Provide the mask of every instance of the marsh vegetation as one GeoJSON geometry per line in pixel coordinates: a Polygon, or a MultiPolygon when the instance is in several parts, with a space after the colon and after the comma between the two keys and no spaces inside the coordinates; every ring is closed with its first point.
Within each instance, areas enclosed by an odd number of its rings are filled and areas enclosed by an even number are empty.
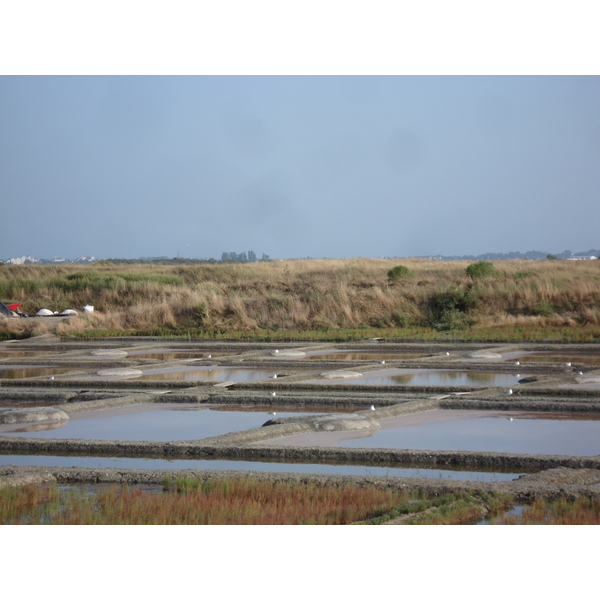
{"type": "Polygon", "coordinates": [[[139,486],[101,485],[61,486],[57,484],[20,486],[0,488],[0,524],[117,525],[201,524],[224,525],[288,525],[361,524],[365,525],[394,524],[515,524],[552,524],[591,525],[600,523],[600,499],[586,497],[570,500],[563,498],[551,501],[536,497],[530,505],[515,506],[515,498],[508,494],[486,493],[455,493],[429,497],[423,493],[399,492],[349,484],[337,486],[261,481],[250,478],[210,480],[179,477],[165,480],[162,485],[150,489],[139,486]]]}
{"type": "MultiPolygon", "coordinates": [[[[553,340],[586,342],[600,339],[600,261],[508,261],[492,263],[443,262],[420,259],[405,260],[403,266],[384,259],[352,259],[344,260],[303,260],[248,263],[191,265],[161,264],[22,265],[0,267],[0,298],[5,302],[21,302],[21,312],[35,313],[40,307],[56,311],[92,304],[96,312],[82,315],[59,324],[56,332],[63,335],[176,335],[206,338],[308,340],[334,339],[345,340],[378,336],[399,339],[451,339],[505,341],[553,340]]],[[[45,333],[46,323],[28,323],[27,319],[5,319],[0,322],[0,332],[5,338],[45,333]]]]}

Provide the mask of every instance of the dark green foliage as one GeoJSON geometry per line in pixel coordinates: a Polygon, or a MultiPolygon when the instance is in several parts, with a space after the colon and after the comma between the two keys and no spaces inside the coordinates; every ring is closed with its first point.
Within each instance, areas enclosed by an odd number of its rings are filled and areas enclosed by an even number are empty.
{"type": "Polygon", "coordinates": [[[444,330],[463,329],[469,325],[470,321],[465,313],[477,305],[478,300],[470,289],[466,290],[458,288],[451,288],[446,291],[435,294],[428,301],[429,325],[438,330],[444,330]]]}
{"type": "Polygon", "coordinates": [[[397,281],[401,279],[413,277],[413,273],[407,267],[402,265],[398,265],[388,271],[387,276],[390,281],[397,281]]]}
{"type": "Polygon", "coordinates": [[[394,312],[391,316],[392,321],[396,326],[400,328],[404,328],[408,326],[409,322],[408,317],[404,314],[398,312],[394,312]]]}
{"type": "Polygon", "coordinates": [[[474,279],[483,278],[496,278],[500,276],[500,272],[494,268],[492,263],[488,261],[480,261],[470,265],[466,268],[466,272],[470,277],[474,279]]]}
{"type": "Polygon", "coordinates": [[[534,276],[534,273],[530,271],[519,271],[521,272],[516,272],[514,275],[514,279],[517,280],[522,279],[529,278],[534,276]]]}

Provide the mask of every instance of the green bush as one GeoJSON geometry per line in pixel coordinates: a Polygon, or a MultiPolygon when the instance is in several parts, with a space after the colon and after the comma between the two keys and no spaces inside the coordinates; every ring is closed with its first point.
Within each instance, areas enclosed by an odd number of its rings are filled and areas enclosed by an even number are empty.
{"type": "Polygon", "coordinates": [[[521,272],[516,272],[514,275],[514,279],[517,280],[522,279],[529,278],[534,276],[534,273],[530,271],[519,271],[521,272]]]}
{"type": "Polygon", "coordinates": [[[388,271],[387,276],[390,281],[396,281],[405,278],[409,278],[413,276],[413,273],[407,267],[402,265],[398,265],[388,271]]]}
{"type": "Polygon", "coordinates": [[[428,324],[438,330],[447,330],[464,329],[470,325],[470,320],[465,313],[478,304],[478,299],[468,290],[451,288],[446,291],[435,294],[430,297],[427,305],[428,311],[428,324]]]}
{"type": "Polygon", "coordinates": [[[404,328],[408,326],[409,322],[408,317],[404,314],[398,312],[394,312],[393,314],[392,312],[391,318],[393,322],[396,326],[400,328],[404,328]]]}
{"type": "Polygon", "coordinates": [[[479,261],[470,265],[466,268],[466,272],[472,279],[493,277],[495,278],[500,276],[500,272],[494,268],[492,263],[488,261],[479,261]]]}

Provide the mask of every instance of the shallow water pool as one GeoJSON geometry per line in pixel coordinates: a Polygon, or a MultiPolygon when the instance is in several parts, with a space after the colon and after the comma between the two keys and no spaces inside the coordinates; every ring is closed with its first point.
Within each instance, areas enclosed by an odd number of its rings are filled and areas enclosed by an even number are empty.
{"type": "Polygon", "coordinates": [[[39,428],[39,424],[29,425],[0,425],[0,433],[4,435],[24,437],[72,439],[123,440],[130,441],[170,441],[193,440],[221,435],[232,432],[260,427],[277,412],[277,416],[294,416],[312,414],[317,412],[299,412],[295,409],[266,407],[262,410],[244,410],[239,407],[208,407],[204,405],[168,404],[143,404],[119,408],[72,414],[70,420],[61,425],[57,424],[42,431],[32,431],[33,428],[39,428]]]}
{"type": "Polygon", "coordinates": [[[0,379],[19,379],[44,376],[51,376],[75,370],[74,369],[64,368],[58,368],[43,366],[15,365],[11,365],[10,367],[0,366],[0,379]]]}
{"type": "Polygon", "coordinates": [[[183,367],[173,367],[161,369],[144,369],[142,375],[136,379],[147,380],[194,380],[211,382],[228,381],[243,382],[267,379],[277,372],[272,369],[268,370],[259,368],[215,367],[181,366],[183,367]]]}
{"type": "Polygon", "coordinates": [[[416,477],[431,479],[463,480],[487,482],[510,481],[518,478],[521,473],[449,470],[422,468],[375,467],[356,465],[342,465],[240,461],[214,460],[179,460],[109,457],[73,457],[34,455],[0,455],[0,465],[55,467],[108,468],[128,468],[160,470],[165,469],[205,469],[297,473],[373,476],[416,477]]]}
{"type": "MultiPolygon", "coordinates": [[[[361,438],[349,432],[338,433],[334,437],[326,433],[311,434],[313,438],[300,445],[331,445],[347,447],[488,452],[559,455],[595,456],[600,454],[600,415],[580,415],[576,418],[569,414],[559,414],[551,415],[535,413],[446,410],[436,410],[423,413],[382,420],[380,429],[366,433],[361,431],[361,438]],[[315,443],[315,436],[319,436],[320,443],[315,443]]],[[[298,444],[300,436],[286,438],[286,444],[298,444]]]]}
{"type": "Polygon", "coordinates": [[[513,374],[450,370],[430,369],[386,369],[375,371],[365,374],[361,377],[342,379],[330,379],[312,380],[311,383],[324,383],[328,384],[335,383],[377,385],[401,385],[434,386],[510,386],[518,385],[518,380],[528,376],[523,374],[513,374]]]}
{"type": "Polygon", "coordinates": [[[401,352],[354,351],[340,350],[339,351],[313,352],[307,354],[306,358],[310,359],[327,360],[356,360],[369,361],[392,360],[406,360],[426,357],[431,355],[431,353],[401,352]]]}

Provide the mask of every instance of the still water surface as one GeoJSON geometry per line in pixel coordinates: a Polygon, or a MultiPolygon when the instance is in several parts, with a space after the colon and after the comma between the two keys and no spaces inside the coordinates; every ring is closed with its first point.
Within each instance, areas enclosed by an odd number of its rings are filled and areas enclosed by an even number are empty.
{"type": "Polygon", "coordinates": [[[63,425],[41,431],[32,431],[38,424],[33,427],[24,425],[0,426],[1,435],[43,438],[117,440],[140,441],[169,441],[194,440],[221,435],[236,431],[260,427],[273,416],[271,412],[276,411],[278,416],[289,417],[316,413],[277,408],[265,408],[261,411],[228,410],[178,404],[143,404],[134,406],[75,414],[63,425]]]}
{"type": "Polygon", "coordinates": [[[376,467],[356,465],[342,465],[260,462],[216,460],[176,460],[133,458],[76,457],[17,455],[0,455],[0,465],[56,467],[107,468],[166,469],[208,469],[271,472],[377,476],[416,477],[431,479],[464,480],[485,482],[510,481],[519,477],[519,473],[485,472],[418,468],[376,467]]]}

